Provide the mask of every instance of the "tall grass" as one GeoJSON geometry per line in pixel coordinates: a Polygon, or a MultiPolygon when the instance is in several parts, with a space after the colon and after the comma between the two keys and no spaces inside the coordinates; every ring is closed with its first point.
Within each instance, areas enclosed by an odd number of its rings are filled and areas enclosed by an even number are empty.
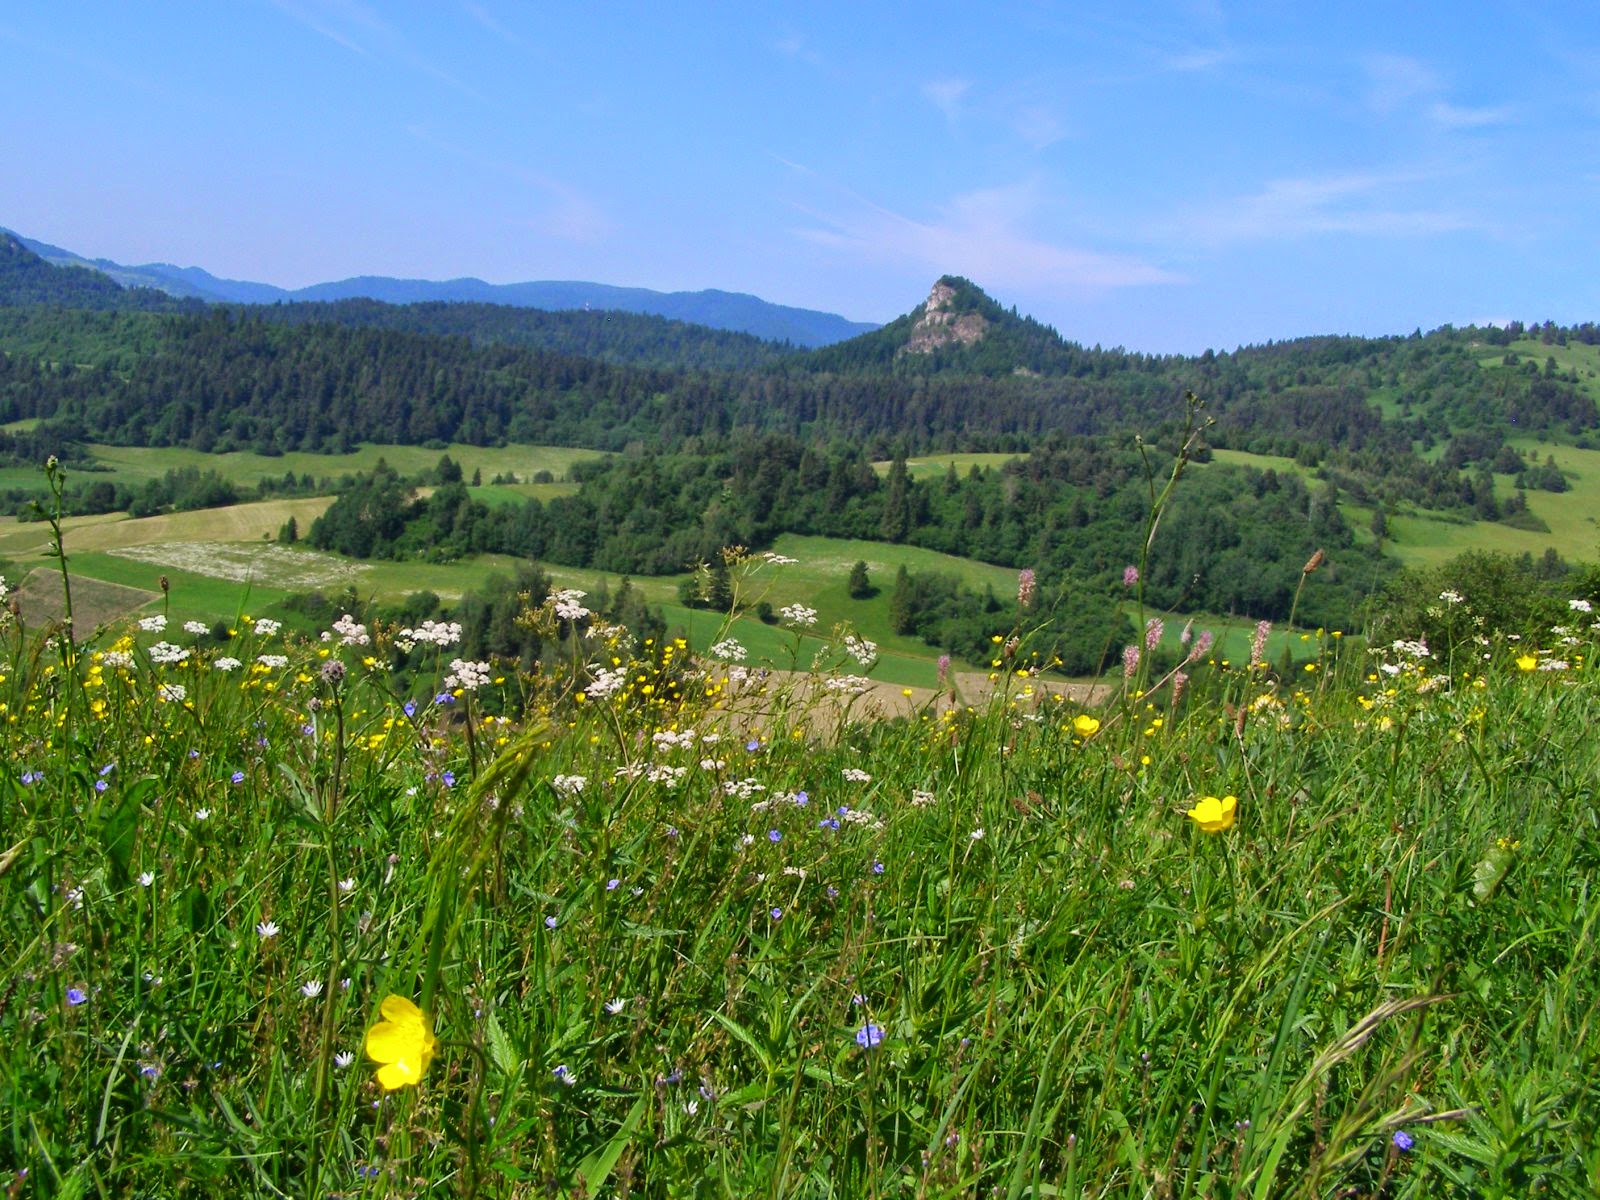
{"type": "Polygon", "coordinates": [[[389,669],[392,647],[427,635],[340,622],[320,640],[292,643],[245,615],[226,643],[153,619],[66,652],[57,630],[7,626],[0,700],[6,767],[0,787],[0,1186],[15,1196],[1285,1196],[1589,1195],[1600,1186],[1596,1059],[1597,702],[1592,613],[1538,647],[1486,638],[1473,662],[1442,668],[1418,645],[1373,652],[1328,636],[1291,675],[1197,663],[1178,702],[1167,677],[1086,713],[1018,673],[981,708],[944,696],[907,720],[859,721],[833,679],[861,669],[842,648],[795,644],[800,676],[767,677],[732,647],[702,659],[681,642],[642,648],[563,593],[528,606],[569,665],[522,676],[455,662],[444,633],[433,683],[409,696],[389,669]],[[389,995],[416,1002],[440,1044],[415,1086],[380,1088],[364,1042],[389,995]],[[1237,797],[1237,823],[1210,834],[1185,814],[1204,797],[1237,797]]]}

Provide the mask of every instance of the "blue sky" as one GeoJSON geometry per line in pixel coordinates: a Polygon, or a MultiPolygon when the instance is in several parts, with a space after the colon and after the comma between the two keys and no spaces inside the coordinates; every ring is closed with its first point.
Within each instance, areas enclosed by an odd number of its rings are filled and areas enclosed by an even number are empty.
{"type": "Polygon", "coordinates": [[[670,290],[718,287],[879,322],[915,307],[940,273],[958,273],[1079,342],[1184,353],[1315,333],[1396,333],[1473,320],[1600,320],[1600,12],[1593,0],[1410,3],[1182,2],[800,4],[516,3],[511,0],[226,0],[222,3],[53,3],[0,9],[0,224],[94,257],[202,266],[216,274],[293,286],[358,274],[494,280],[581,279],[670,290]]]}

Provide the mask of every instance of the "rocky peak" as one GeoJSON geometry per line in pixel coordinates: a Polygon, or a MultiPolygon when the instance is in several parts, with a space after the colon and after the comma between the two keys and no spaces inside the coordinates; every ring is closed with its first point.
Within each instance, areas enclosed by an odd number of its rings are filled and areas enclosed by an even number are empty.
{"type": "Polygon", "coordinates": [[[946,276],[935,283],[914,324],[910,336],[900,353],[930,353],[954,343],[969,346],[980,340],[988,330],[991,322],[975,311],[957,312],[958,289],[946,276]]]}

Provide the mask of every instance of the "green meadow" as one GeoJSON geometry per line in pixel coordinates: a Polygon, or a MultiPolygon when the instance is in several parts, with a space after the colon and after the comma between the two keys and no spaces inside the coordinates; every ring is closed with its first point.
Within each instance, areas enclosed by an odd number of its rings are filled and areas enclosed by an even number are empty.
{"type": "MultiPolygon", "coordinates": [[[[1172,678],[1138,674],[1092,706],[1040,691],[1006,664],[993,694],[967,705],[921,693],[900,719],[870,719],[827,682],[848,667],[836,629],[806,637],[799,673],[747,674],[734,651],[698,649],[727,632],[715,615],[668,610],[694,626],[695,645],[642,648],[551,597],[521,616],[547,640],[540,669],[523,675],[377,624],[290,634],[257,617],[264,589],[172,569],[169,617],[115,618],[82,643],[35,641],[0,608],[0,956],[0,1131],[10,1196],[930,1197],[1500,1197],[1592,1195],[1600,1186],[1600,991],[1597,629],[1588,600],[1560,631],[1512,641],[1488,627],[1469,664],[1450,666],[1413,647],[1373,656],[1343,639],[1308,635],[1309,672],[1201,661],[1178,696],[1172,678]],[[179,611],[228,610],[229,638],[182,628],[179,611]]],[[[886,568],[904,560],[870,544],[794,539],[796,564],[739,570],[744,598],[822,595],[854,555],[886,568]]],[[[114,536],[114,521],[67,531],[70,571],[130,561],[71,539],[114,536]]],[[[781,657],[796,633],[748,622],[734,630],[752,656],[781,657]]],[[[666,601],[670,580],[639,584],[666,601]]]]}
{"type": "MultiPolygon", "coordinates": [[[[495,448],[456,443],[432,450],[418,445],[366,444],[348,454],[318,454],[295,452],[270,457],[244,451],[216,454],[180,447],[122,447],[91,443],[87,448],[95,468],[74,473],[75,480],[102,479],[132,485],[163,477],[170,470],[190,468],[203,472],[213,471],[237,485],[252,487],[263,480],[281,480],[286,474],[309,475],[317,482],[373,469],[380,459],[403,475],[414,476],[432,470],[443,455],[449,455],[469,478],[479,470],[485,483],[497,475],[513,474],[525,485],[540,471],[548,471],[559,482],[573,463],[602,457],[599,452],[565,447],[514,445],[495,448]]],[[[42,470],[31,467],[0,467],[0,487],[43,488],[42,470]]],[[[527,495],[563,494],[532,491],[527,495]]]]}
{"type": "MultiPolygon", "coordinates": [[[[1404,510],[1390,517],[1386,548],[1407,566],[1436,566],[1470,549],[1539,557],[1550,547],[1570,561],[1591,561],[1600,549],[1600,451],[1523,439],[1510,442],[1521,451],[1536,453],[1541,462],[1550,455],[1567,478],[1569,490],[1561,493],[1534,490],[1526,493],[1528,510],[1550,527],[1548,532],[1521,530],[1500,522],[1473,521],[1426,512],[1404,510]]],[[[1313,486],[1317,475],[1287,458],[1230,450],[1213,451],[1216,461],[1298,474],[1313,486]]],[[[1341,508],[1358,537],[1367,540],[1372,508],[1343,500],[1341,508]]],[[[1508,499],[1516,490],[1510,476],[1496,476],[1497,495],[1508,499]]]]}

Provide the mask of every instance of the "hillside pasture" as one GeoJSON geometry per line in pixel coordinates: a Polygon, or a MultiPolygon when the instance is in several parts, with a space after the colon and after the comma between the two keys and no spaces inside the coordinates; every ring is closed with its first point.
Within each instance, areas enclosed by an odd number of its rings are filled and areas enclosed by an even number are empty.
{"type": "MultiPolygon", "coordinates": [[[[906,459],[907,473],[913,478],[943,477],[953,465],[958,475],[966,475],[974,466],[983,469],[996,469],[1023,456],[1015,453],[975,453],[938,454],[906,459]]],[[[887,475],[892,466],[892,460],[878,460],[871,465],[879,475],[887,475]]]]}
{"type": "MultiPolygon", "coordinates": [[[[1500,522],[1470,520],[1443,514],[1406,509],[1390,517],[1386,549],[1407,566],[1435,566],[1469,549],[1539,556],[1550,546],[1569,561],[1594,559],[1600,540],[1600,451],[1548,443],[1529,438],[1510,442],[1521,452],[1535,451],[1541,461],[1551,455],[1566,476],[1570,490],[1560,493],[1533,490],[1526,493],[1528,510],[1549,525],[1549,533],[1518,529],[1500,522]]],[[[1215,461],[1300,475],[1313,488],[1319,481],[1316,472],[1298,465],[1292,459],[1233,450],[1215,450],[1215,461]]],[[[1341,499],[1340,508],[1360,541],[1368,541],[1372,508],[1341,499]]],[[[1515,493],[1514,476],[1496,476],[1496,496],[1506,500],[1515,493]]]]}
{"type": "MultiPolygon", "coordinates": [[[[75,576],[149,591],[164,574],[172,585],[172,615],[182,619],[227,620],[239,612],[242,584],[254,610],[311,589],[336,594],[351,588],[364,599],[393,604],[416,592],[431,591],[448,604],[485,585],[493,574],[513,575],[520,560],[508,555],[479,555],[448,563],[357,561],[274,540],[291,515],[304,531],[331,501],[327,497],[270,501],[139,519],[113,514],[64,521],[66,547],[75,576]]],[[[1017,586],[1017,571],[911,546],[813,536],[783,535],[773,552],[798,561],[783,566],[752,565],[743,577],[738,600],[747,613],[728,626],[722,615],[680,605],[679,590],[688,574],[630,578],[630,585],[700,652],[725,635],[741,640],[755,661],[779,667],[807,667],[840,625],[878,644],[880,657],[872,678],[890,686],[930,689],[936,686],[939,649],[892,630],[888,606],[898,568],[954,574],[965,587],[1009,598],[1017,586]],[[818,624],[797,640],[792,632],[760,622],[752,611],[763,600],[776,609],[799,603],[818,610],[818,624]],[[860,599],[848,596],[847,577],[856,561],[866,561],[874,594],[860,599]]],[[[1214,660],[1244,661],[1256,626],[1253,620],[1210,614],[1172,614],[1150,610],[1145,616],[1164,619],[1167,650],[1180,653],[1179,634],[1185,623],[1214,632],[1214,660]]],[[[0,556],[25,567],[45,563],[50,534],[48,524],[0,522],[0,556]]],[[[617,591],[622,577],[590,569],[540,563],[558,586],[617,591]]],[[[1282,630],[1269,643],[1273,655],[1282,653],[1282,630]]],[[[996,625],[996,635],[1016,632],[996,625]]]]}
{"type": "MultiPolygon", "coordinates": [[[[253,487],[260,482],[307,475],[319,482],[373,469],[380,460],[405,476],[431,471],[446,454],[459,466],[468,480],[478,470],[486,482],[497,475],[514,474],[521,483],[529,483],[537,472],[548,471],[557,480],[564,480],[572,464],[602,457],[601,452],[569,447],[526,445],[484,447],[455,443],[439,448],[381,443],[364,444],[349,454],[319,454],[295,452],[272,456],[240,451],[218,454],[182,447],[126,447],[92,443],[86,446],[96,469],[69,471],[72,482],[103,479],[132,486],[165,476],[171,470],[213,471],[238,486],[253,487]]],[[[0,468],[0,487],[43,487],[43,473],[36,467],[0,468]]]]}
{"type": "Polygon", "coordinates": [[[1516,354],[1521,361],[1514,369],[1527,370],[1526,364],[1531,363],[1541,373],[1549,361],[1553,360],[1558,373],[1575,372],[1578,379],[1578,388],[1600,403],[1600,346],[1569,340],[1566,345],[1546,343],[1537,338],[1521,338],[1504,347],[1484,347],[1478,357],[1479,365],[1487,369],[1502,368],[1507,354],[1516,354]]]}
{"type": "MultiPolygon", "coordinates": [[[[73,614],[76,636],[81,639],[98,629],[128,616],[161,597],[159,592],[79,576],[72,581],[73,614]]],[[[29,626],[36,627],[61,620],[66,616],[62,580],[57,567],[38,567],[30,572],[14,594],[23,621],[29,626]]]]}

